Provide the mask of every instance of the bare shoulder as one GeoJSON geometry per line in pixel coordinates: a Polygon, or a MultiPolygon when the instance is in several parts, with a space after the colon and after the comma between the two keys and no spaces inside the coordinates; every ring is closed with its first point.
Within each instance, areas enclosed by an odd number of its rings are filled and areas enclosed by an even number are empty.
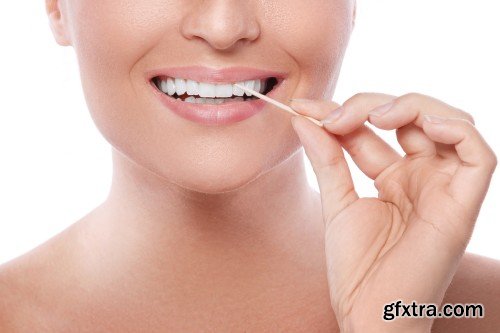
{"type": "Polygon", "coordinates": [[[0,266],[0,332],[23,332],[23,328],[19,325],[23,322],[22,318],[29,318],[30,313],[29,308],[35,304],[30,304],[30,298],[29,296],[30,290],[29,276],[28,272],[22,272],[24,258],[20,257],[1,265],[0,266]]]}
{"type": "Polygon", "coordinates": [[[484,318],[465,318],[439,319],[435,321],[432,332],[455,332],[453,333],[469,332],[484,333],[497,331],[500,326],[500,261],[472,254],[465,254],[448,290],[445,296],[443,303],[459,304],[472,303],[481,303],[484,307],[484,318]]]}
{"type": "Polygon", "coordinates": [[[68,241],[67,235],[71,229],[67,229],[59,234],[18,257],[0,265],[0,332],[33,332],[33,327],[37,327],[37,332],[49,332],[47,325],[48,320],[52,317],[47,304],[56,304],[55,300],[62,296],[53,292],[60,285],[63,275],[68,267],[62,264],[66,262],[70,251],[68,246],[64,246],[68,241]]]}
{"type": "Polygon", "coordinates": [[[10,313],[13,306],[13,292],[6,273],[6,269],[7,265],[0,265],[0,332],[9,332],[13,330],[12,324],[13,318],[12,319],[13,314],[10,313]]]}

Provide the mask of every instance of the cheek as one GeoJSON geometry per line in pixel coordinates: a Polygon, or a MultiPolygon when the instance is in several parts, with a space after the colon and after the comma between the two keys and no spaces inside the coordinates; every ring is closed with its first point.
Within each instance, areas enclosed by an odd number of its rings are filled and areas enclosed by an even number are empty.
{"type": "Polygon", "coordinates": [[[81,69],[82,79],[93,84],[102,84],[115,80],[125,81],[124,77],[129,74],[132,67],[144,54],[147,50],[155,46],[169,29],[164,22],[171,22],[175,25],[175,20],[169,20],[164,13],[170,13],[174,17],[176,12],[175,8],[165,5],[165,1],[159,0],[136,1],[130,0],[81,0],[69,2],[70,16],[76,21],[72,25],[72,38],[81,69]]]}
{"type": "Polygon", "coordinates": [[[271,0],[264,13],[271,25],[269,30],[285,50],[294,58],[301,73],[301,83],[297,90],[297,96],[313,98],[330,98],[335,85],[352,29],[353,1],[349,0],[317,0],[313,1],[291,0],[279,0],[279,5],[271,0]]]}
{"type": "Polygon", "coordinates": [[[351,1],[341,0],[342,1],[328,0],[305,1],[299,0],[280,0],[280,4],[269,5],[266,3],[264,13],[266,19],[272,26],[268,26],[269,33],[273,33],[280,37],[277,39],[286,45],[286,49],[303,59],[312,58],[320,58],[331,52],[342,47],[345,43],[345,38],[349,35],[352,16],[352,5],[351,1]]]}
{"type": "Polygon", "coordinates": [[[97,126],[106,138],[114,145],[126,145],[137,146],[125,141],[133,141],[133,134],[138,135],[147,131],[148,122],[143,113],[147,107],[144,103],[144,97],[137,94],[137,83],[143,77],[132,78],[134,67],[148,51],[155,47],[176,24],[175,16],[178,11],[171,2],[179,6],[179,1],[149,0],[142,1],[130,0],[76,0],[68,2],[69,15],[73,21],[71,33],[73,44],[78,60],[84,94],[92,116],[97,126]],[[142,117],[144,121],[138,121],[142,117]]]}

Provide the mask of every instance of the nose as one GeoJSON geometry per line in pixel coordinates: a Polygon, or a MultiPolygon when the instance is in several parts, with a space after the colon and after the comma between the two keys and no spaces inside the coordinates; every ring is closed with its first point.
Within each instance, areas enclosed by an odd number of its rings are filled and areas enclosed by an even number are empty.
{"type": "Polygon", "coordinates": [[[200,38],[205,41],[213,48],[219,50],[227,50],[232,48],[241,41],[252,41],[258,38],[260,34],[260,26],[255,15],[254,1],[244,0],[207,0],[205,1],[195,1],[198,6],[187,14],[181,22],[180,29],[181,33],[185,38],[190,39],[200,38]]]}

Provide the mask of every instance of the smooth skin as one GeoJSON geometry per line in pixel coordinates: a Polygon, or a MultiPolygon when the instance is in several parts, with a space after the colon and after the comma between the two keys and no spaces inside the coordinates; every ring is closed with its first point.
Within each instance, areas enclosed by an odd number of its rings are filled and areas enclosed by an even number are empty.
{"type": "Polygon", "coordinates": [[[489,148],[465,120],[452,127],[424,122],[422,113],[472,120],[468,115],[431,98],[413,94],[399,99],[402,107],[377,120],[367,112],[396,98],[377,94],[360,94],[345,102],[346,114],[323,129],[270,107],[238,124],[208,128],[178,117],[160,104],[144,77],[147,71],[163,67],[199,64],[211,67],[246,66],[283,71],[288,74],[278,99],[303,98],[314,100],[301,110],[323,120],[336,105],[331,102],[343,57],[354,24],[355,2],[351,0],[182,0],[46,0],[48,18],[57,43],[74,48],[78,61],[83,90],[92,119],[112,148],[113,179],[107,200],[78,221],[33,250],[0,266],[0,332],[249,332],[428,331],[430,320],[381,322],[382,303],[397,298],[438,302],[463,303],[484,303],[487,312],[484,319],[441,319],[432,324],[435,332],[491,332],[499,326],[500,270],[498,261],[471,255],[461,257],[495,164],[489,148]],[[357,199],[340,147],[346,148],[364,172],[377,181],[381,199],[357,199]],[[398,128],[399,141],[411,157],[402,158],[364,127],[365,120],[386,128],[398,128]],[[320,194],[310,188],[304,164],[302,144],[313,163],[322,189],[320,194]],[[432,154],[435,148],[444,159],[432,154]]]}
{"type": "MultiPolygon", "coordinates": [[[[477,130],[471,115],[431,97],[413,93],[399,97],[373,93],[357,94],[344,103],[342,107],[332,102],[304,100],[291,102],[291,107],[305,115],[320,119],[327,118],[333,110],[334,120],[324,121],[324,129],[303,118],[295,117],[292,121],[319,180],[325,226],[326,252],[331,301],[341,328],[347,332],[428,332],[432,324],[430,319],[404,319],[397,324],[380,322],[380,310],[384,305],[400,299],[408,304],[412,302],[440,304],[461,260],[497,164],[496,156],[477,130]],[[358,167],[373,180],[378,192],[378,198],[360,198],[355,190],[342,147],[349,153],[358,167]],[[379,129],[389,130],[396,129],[397,138],[406,155],[402,157],[365,125],[366,120],[379,129]]],[[[485,311],[498,315],[498,306],[485,311]]],[[[498,286],[492,295],[498,297],[498,286]]]]}

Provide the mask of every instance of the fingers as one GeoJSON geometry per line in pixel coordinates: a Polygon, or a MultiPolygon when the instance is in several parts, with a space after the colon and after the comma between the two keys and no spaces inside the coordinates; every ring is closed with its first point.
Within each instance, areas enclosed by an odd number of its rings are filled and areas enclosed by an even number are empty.
{"type": "Polygon", "coordinates": [[[363,173],[372,179],[377,178],[380,173],[388,167],[398,161],[402,158],[398,152],[397,152],[366,125],[363,125],[349,134],[338,137],[338,140],[345,149],[346,149],[353,160],[363,173]]]}
{"type": "Polygon", "coordinates": [[[394,99],[394,101],[369,112],[369,116],[368,120],[374,125],[379,128],[389,130],[396,129],[408,124],[413,123],[419,127],[422,127],[424,114],[432,114],[444,117],[455,117],[469,120],[474,125],[474,121],[471,115],[461,110],[432,97],[416,93],[410,93],[394,99]]]}
{"type": "Polygon", "coordinates": [[[432,155],[437,153],[446,158],[454,157],[454,151],[445,145],[437,144],[425,136],[421,129],[424,114],[434,114],[447,117],[456,117],[466,119],[475,124],[471,115],[434,98],[416,93],[411,93],[398,97],[390,95],[375,93],[359,93],[344,102],[342,107],[336,108],[339,104],[327,101],[293,100],[290,106],[299,112],[322,120],[324,128],[330,132],[336,134],[345,135],[352,132],[361,126],[367,120],[375,126],[386,130],[397,129],[397,138],[403,150],[409,155],[432,155]],[[413,123],[415,126],[405,126],[413,123]]]}
{"type": "Polygon", "coordinates": [[[436,144],[423,132],[421,128],[412,123],[400,127],[396,131],[396,136],[399,143],[403,149],[408,155],[419,156],[433,156],[437,153],[436,144]]]}
{"type": "Polygon", "coordinates": [[[422,118],[424,132],[434,141],[450,145],[454,145],[456,152],[461,162],[449,186],[449,195],[464,207],[471,211],[473,221],[477,216],[478,212],[488,189],[492,174],[497,164],[497,158],[490,146],[485,141],[476,128],[470,121],[458,118],[442,117],[433,115],[429,115],[422,118]]]}
{"type": "Polygon", "coordinates": [[[334,135],[329,133],[303,117],[296,116],[292,118],[292,124],[300,139],[304,147],[306,154],[310,161],[314,171],[317,177],[320,190],[323,210],[323,214],[326,223],[329,223],[340,211],[359,198],[354,188],[353,180],[341,147],[334,135]]]}
{"type": "MultiPolygon", "coordinates": [[[[385,169],[390,165],[401,159],[401,156],[388,144],[377,135],[369,128],[363,124],[367,117],[357,109],[365,108],[369,111],[378,105],[394,98],[393,96],[375,93],[361,103],[354,103],[352,99],[343,104],[349,108],[341,118],[351,131],[347,131],[344,127],[341,132],[342,136],[338,136],[337,139],[346,150],[363,173],[372,179],[374,179],[385,169]]],[[[316,100],[293,100],[290,106],[302,114],[310,116],[316,119],[323,119],[328,118],[332,111],[337,109],[341,106],[334,102],[322,100],[318,101],[316,100]]]]}
{"type": "Polygon", "coordinates": [[[397,129],[397,135],[398,141],[403,149],[408,155],[427,156],[438,154],[446,158],[455,158],[455,151],[448,146],[436,144],[426,137],[421,130],[424,114],[434,114],[439,116],[460,118],[469,120],[474,125],[474,121],[471,115],[463,111],[430,96],[414,93],[410,93],[399,97],[388,103],[368,112],[368,119],[370,123],[379,128],[387,130],[397,129]],[[410,124],[416,125],[405,128],[403,128],[410,124]]]}
{"type": "Polygon", "coordinates": [[[341,105],[335,102],[327,100],[321,100],[299,99],[290,99],[289,106],[293,109],[297,111],[301,114],[312,117],[316,119],[321,120],[325,118],[331,112],[336,109],[340,107],[341,105]]]}
{"type": "MultiPolygon", "coordinates": [[[[400,97],[373,93],[360,93],[347,100],[340,108],[336,103],[325,101],[292,101],[291,107],[304,114],[323,120],[324,129],[318,128],[314,135],[325,134],[321,137],[327,142],[327,138],[332,137],[330,150],[337,152],[335,156],[330,155],[322,161],[319,148],[316,147],[316,169],[326,170],[322,165],[332,164],[341,149],[333,146],[333,142],[342,144],[365,174],[372,177],[387,165],[393,163],[398,158],[388,145],[363,125],[367,119],[376,127],[387,130],[396,129],[398,141],[405,152],[409,155],[431,155],[438,154],[444,157],[456,159],[460,166],[449,187],[450,194],[458,203],[477,211],[482,203],[491,179],[491,175],[497,164],[496,156],[474,126],[474,121],[470,114],[429,96],[413,93],[407,94],[400,97]],[[441,122],[432,122],[424,119],[424,115],[431,115],[448,119],[441,122]]],[[[315,149],[311,143],[309,149],[309,155],[315,149]]],[[[316,126],[310,123],[309,130],[316,126]]],[[[306,126],[299,126],[305,131],[306,126]]],[[[295,124],[303,123],[295,120],[295,124]]],[[[351,187],[344,184],[345,188],[351,187]]]]}
{"type": "Polygon", "coordinates": [[[360,127],[368,118],[368,112],[376,107],[390,102],[396,98],[395,96],[376,93],[361,93],[355,95],[343,103],[341,107],[336,103],[328,101],[304,100],[293,100],[289,105],[298,112],[322,120],[325,129],[335,134],[344,135],[349,133],[360,127]]]}

